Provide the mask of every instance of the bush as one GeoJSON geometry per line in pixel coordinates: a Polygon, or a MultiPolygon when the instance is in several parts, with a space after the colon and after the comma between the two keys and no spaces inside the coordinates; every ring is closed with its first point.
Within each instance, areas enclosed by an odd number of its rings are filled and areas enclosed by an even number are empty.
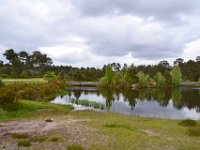
{"type": "Polygon", "coordinates": [[[5,88],[1,88],[0,91],[0,105],[7,104],[12,104],[17,103],[17,94],[16,90],[12,87],[3,87],[5,88]]]}
{"type": "Polygon", "coordinates": [[[196,124],[196,121],[189,119],[185,119],[187,120],[181,120],[183,121],[179,122],[179,125],[184,126],[191,127],[196,126],[197,122],[196,124]]]}

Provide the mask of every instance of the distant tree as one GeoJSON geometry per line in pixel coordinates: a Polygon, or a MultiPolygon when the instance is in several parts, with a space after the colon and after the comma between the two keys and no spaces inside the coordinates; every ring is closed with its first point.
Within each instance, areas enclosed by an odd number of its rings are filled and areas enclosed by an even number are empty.
{"type": "Polygon", "coordinates": [[[115,71],[119,71],[121,69],[121,65],[118,63],[112,63],[111,66],[114,72],[115,71]]]}
{"type": "Polygon", "coordinates": [[[65,74],[63,70],[61,72],[60,71],[58,75],[59,77],[59,78],[63,80],[65,78],[65,74]]]}
{"type": "Polygon", "coordinates": [[[116,73],[115,71],[114,78],[113,80],[115,85],[118,86],[123,84],[123,74],[119,71],[117,71],[116,73]]]}
{"type": "Polygon", "coordinates": [[[30,76],[30,72],[27,70],[23,70],[20,75],[20,77],[25,78],[31,77],[30,76]]]}
{"type": "Polygon", "coordinates": [[[44,75],[44,79],[49,80],[55,77],[56,77],[55,72],[49,71],[47,71],[44,75]]]}
{"type": "Polygon", "coordinates": [[[185,60],[181,58],[177,58],[174,62],[174,65],[179,65],[183,63],[184,61],[185,60]]]}
{"type": "Polygon", "coordinates": [[[0,67],[3,67],[4,64],[3,61],[0,60],[0,67]]]}
{"type": "Polygon", "coordinates": [[[16,63],[19,59],[18,58],[18,54],[16,53],[15,52],[13,49],[9,49],[5,51],[4,54],[3,54],[10,63],[10,64],[15,65],[16,63]]]}
{"type": "Polygon", "coordinates": [[[156,85],[160,87],[160,86],[164,86],[165,85],[165,81],[166,81],[164,76],[159,72],[157,72],[154,79],[155,79],[156,85]]]}
{"type": "Polygon", "coordinates": [[[165,70],[164,75],[166,81],[165,81],[167,86],[171,86],[172,82],[172,77],[171,79],[170,71],[169,70],[165,70]]]}
{"type": "Polygon", "coordinates": [[[107,80],[109,86],[110,85],[113,83],[114,73],[110,64],[109,65],[108,64],[106,68],[106,72],[105,76],[107,80]]]}
{"type": "Polygon", "coordinates": [[[29,54],[25,51],[20,51],[18,54],[19,58],[21,61],[22,62],[25,64],[28,62],[29,58],[29,54]]]}
{"type": "Polygon", "coordinates": [[[140,72],[137,73],[137,76],[139,80],[139,86],[142,87],[147,87],[148,85],[149,83],[150,85],[150,80],[151,80],[149,76],[144,74],[141,70],[140,72]]]}
{"type": "Polygon", "coordinates": [[[170,66],[168,62],[169,61],[164,60],[162,61],[160,61],[158,65],[160,65],[167,68],[170,66]]]}
{"type": "Polygon", "coordinates": [[[11,72],[13,77],[17,77],[19,76],[22,69],[22,64],[19,58],[17,53],[14,53],[16,52],[12,49],[8,49],[10,50],[6,50],[3,55],[4,55],[11,65],[12,69],[12,70],[11,72]]]}
{"type": "Polygon", "coordinates": [[[172,78],[172,84],[177,85],[181,83],[182,81],[182,75],[180,67],[175,65],[172,69],[170,73],[170,74],[172,78]]]}
{"type": "Polygon", "coordinates": [[[197,56],[196,59],[197,62],[200,62],[200,56],[197,56]]]}

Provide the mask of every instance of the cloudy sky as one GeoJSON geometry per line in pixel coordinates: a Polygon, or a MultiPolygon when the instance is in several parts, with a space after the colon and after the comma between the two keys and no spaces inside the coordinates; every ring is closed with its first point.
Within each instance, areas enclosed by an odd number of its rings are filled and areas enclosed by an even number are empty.
{"type": "MultiPolygon", "coordinates": [[[[0,0],[0,53],[2,54],[6,49],[12,48],[16,51],[25,50],[31,52],[35,50],[39,50],[53,58],[54,64],[58,64],[78,66],[89,66],[100,67],[104,64],[112,62],[126,63],[130,64],[133,63],[137,65],[142,64],[155,64],[162,60],[167,60],[171,62],[180,56],[186,60],[191,59],[195,59],[200,53],[200,0],[16,0],[0,0]]],[[[4,58],[0,55],[0,59],[4,58]]]]}

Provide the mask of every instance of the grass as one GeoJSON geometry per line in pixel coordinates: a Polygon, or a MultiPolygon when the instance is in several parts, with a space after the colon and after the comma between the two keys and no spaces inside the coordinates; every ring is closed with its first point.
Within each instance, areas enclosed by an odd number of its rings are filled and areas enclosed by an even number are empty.
{"type": "Polygon", "coordinates": [[[54,137],[50,138],[51,143],[52,142],[56,142],[59,141],[59,138],[57,137],[54,137]]]}
{"type": "Polygon", "coordinates": [[[2,120],[6,120],[18,118],[34,117],[41,116],[45,116],[60,115],[69,113],[70,110],[74,108],[73,107],[69,105],[65,105],[53,104],[45,102],[32,101],[28,100],[20,100],[19,103],[20,103],[17,109],[18,110],[10,111],[1,111],[0,116],[0,121],[2,120]]]}
{"type": "Polygon", "coordinates": [[[28,140],[20,140],[22,141],[18,141],[17,145],[19,146],[17,147],[30,147],[31,146],[31,142],[28,140]]]}
{"type": "Polygon", "coordinates": [[[31,137],[30,140],[32,142],[36,142],[41,143],[47,141],[48,137],[44,136],[33,136],[35,137],[31,137]]]}
{"type": "Polygon", "coordinates": [[[2,79],[3,83],[5,83],[5,85],[8,85],[18,83],[28,83],[32,84],[39,83],[45,83],[48,81],[43,79],[44,78],[28,78],[26,79],[2,79]]]}
{"type": "MultiPolygon", "coordinates": [[[[122,115],[114,113],[103,113],[92,111],[79,111],[75,112],[71,112],[71,114],[78,118],[92,120],[87,122],[83,123],[88,126],[96,129],[96,133],[104,135],[108,137],[107,139],[97,146],[101,149],[117,150],[122,149],[130,150],[134,149],[141,150],[145,149],[154,150],[158,150],[173,149],[182,150],[180,149],[186,150],[190,149],[195,150],[199,150],[200,132],[200,128],[194,127],[190,128],[188,135],[188,128],[179,125],[180,120],[159,119],[153,118],[138,117],[136,116],[122,115]],[[196,133],[196,135],[193,134],[196,133]]],[[[199,122],[197,120],[197,125],[199,122]]]]}
{"type": "Polygon", "coordinates": [[[75,144],[74,144],[67,146],[67,149],[65,150],[84,150],[84,149],[81,145],[75,144]]]}
{"type": "Polygon", "coordinates": [[[14,139],[24,139],[28,138],[28,135],[19,133],[13,133],[12,136],[14,139]]]}
{"type": "Polygon", "coordinates": [[[193,128],[189,128],[188,130],[189,136],[197,136],[195,137],[200,136],[200,127],[195,127],[193,128]]]}

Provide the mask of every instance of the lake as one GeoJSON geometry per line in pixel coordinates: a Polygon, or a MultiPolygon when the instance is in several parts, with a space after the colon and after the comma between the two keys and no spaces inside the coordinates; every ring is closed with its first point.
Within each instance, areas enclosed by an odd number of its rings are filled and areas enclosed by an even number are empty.
{"type": "Polygon", "coordinates": [[[55,103],[66,104],[71,104],[77,109],[94,109],[93,105],[90,107],[83,104],[78,102],[86,100],[90,102],[96,102],[104,107],[95,110],[99,111],[116,112],[124,114],[143,116],[152,117],[164,118],[175,119],[193,119],[197,120],[200,119],[200,88],[186,88],[186,87],[170,89],[146,89],[137,91],[133,90],[123,90],[103,89],[99,89],[92,87],[69,87],[69,93],[62,97],[57,97],[51,102],[55,103]]]}

